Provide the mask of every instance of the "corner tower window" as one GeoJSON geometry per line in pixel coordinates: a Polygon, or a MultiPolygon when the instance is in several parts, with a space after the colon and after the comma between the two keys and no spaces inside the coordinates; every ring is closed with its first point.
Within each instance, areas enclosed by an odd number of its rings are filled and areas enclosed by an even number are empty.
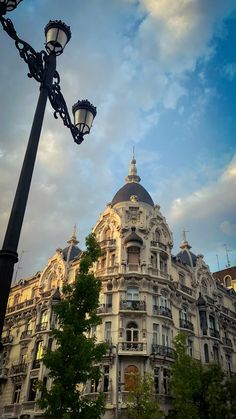
{"type": "Polygon", "coordinates": [[[127,249],[128,257],[128,264],[135,265],[139,265],[140,261],[140,248],[138,247],[132,246],[127,249]]]}

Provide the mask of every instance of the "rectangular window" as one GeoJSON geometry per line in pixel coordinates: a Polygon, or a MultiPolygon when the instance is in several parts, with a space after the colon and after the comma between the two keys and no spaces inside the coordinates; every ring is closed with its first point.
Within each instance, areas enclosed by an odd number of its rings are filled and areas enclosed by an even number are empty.
{"type": "Polygon", "coordinates": [[[163,387],[164,393],[165,395],[169,395],[170,394],[170,390],[169,381],[170,373],[168,369],[163,369],[163,387]]]}
{"type": "Polygon", "coordinates": [[[216,326],[215,319],[213,316],[209,316],[209,324],[210,328],[214,331],[216,330],[216,326]]]}
{"type": "Polygon", "coordinates": [[[219,363],[219,351],[218,347],[214,346],[213,347],[213,356],[214,362],[219,363]]]}
{"type": "Polygon", "coordinates": [[[16,384],[14,388],[13,399],[13,403],[19,403],[20,400],[21,386],[22,388],[21,384],[16,384]]]}
{"type": "Polygon", "coordinates": [[[28,401],[34,401],[36,397],[37,385],[38,379],[36,378],[34,378],[30,380],[30,385],[29,390],[28,401]]]}
{"type": "Polygon", "coordinates": [[[127,300],[130,301],[130,300],[133,301],[138,301],[139,299],[139,289],[134,287],[132,288],[133,287],[128,287],[127,290],[127,300]]]}
{"type": "Polygon", "coordinates": [[[112,293],[108,293],[110,294],[107,294],[106,300],[107,308],[112,308],[112,296],[113,298],[112,293]]]}
{"type": "Polygon", "coordinates": [[[192,357],[193,355],[193,341],[190,339],[188,339],[187,342],[187,351],[188,355],[192,357]]]}
{"type": "Polygon", "coordinates": [[[159,325],[155,323],[153,323],[153,345],[158,345],[159,343],[159,325]]]}
{"type": "Polygon", "coordinates": [[[154,385],[155,393],[158,394],[159,394],[160,390],[159,388],[160,384],[160,375],[159,377],[160,372],[159,368],[155,367],[154,370],[154,385]]]}
{"type": "Polygon", "coordinates": [[[104,392],[108,392],[109,388],[109,365],[105,365],[103,368],[103,390],[104,392]]]}
{"type": "Polygon", "coordinates": [[[162,345],[166,347],[169,347],[170,345],[170,340],[169,329],[163,326],[162,327],[162,345]]]}
{"type": "Polygon", "coordinates": [[[163,296],[161,296],[160,301],[160,306],[164,308],[169,308],[169,302],[167,298],[163,296]]]}
{"type": "Polygon", "coordinates": [[[105,341],[107,342],[111,342],[111,329],[112,323],[110,320],[109,322],[105,322],[105,341]]]}
{"type": "Polygon", "coordinates": [[[111,254],[110,261],[110,265],[112,268],[115,264],[115,254],[111,254]]]}

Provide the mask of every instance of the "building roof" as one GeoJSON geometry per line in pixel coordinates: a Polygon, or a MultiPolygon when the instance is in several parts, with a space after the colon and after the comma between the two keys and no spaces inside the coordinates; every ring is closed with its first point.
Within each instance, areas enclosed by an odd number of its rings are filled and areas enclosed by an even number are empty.
{"type": "Polygon", "coordinates": [[[139,183],[141,179],[137,174],[136,161],[134,158],[131,160],[129,174],[126,178],[126,184],[120,188],[113,198],[111,204],[114,205],[121,202],[131,201],[132,202],[143,202],[148,204],[154,207],[154,203],[150,195],[144,187],[139,183]]]}
{"type": "Polygon", "coordinates": [[[213,273],[213,277],[221,282],[223,282],[223,281],[226,276],[230,276],[232,280],[236,279],[236,266],[232,266],[234,267],[229,267],[227,268],[213,273]]]}

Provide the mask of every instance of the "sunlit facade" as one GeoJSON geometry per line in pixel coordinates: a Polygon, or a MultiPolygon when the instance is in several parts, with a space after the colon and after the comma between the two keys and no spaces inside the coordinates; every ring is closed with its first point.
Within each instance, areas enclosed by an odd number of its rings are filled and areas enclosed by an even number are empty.
{"type": "MultiPolygon", "coordinates": [[[[142,186],[137,172],[135,159],[132,159],[125,185],[115,194],[111,202],[100,216],[93,230],[101,246],[102,254],[94,268],[96,276],[101,279],[102,288],[98,313],[102,323],[91,333],[96,335],[98,341],[108,341],[109,349],[101,365],[101,379],[97,382],[87,382],[83,392],[93,398],[102,390],[106,397],[106,413],[104,418],[126,418],[126,403],[128,393],[133,384],[132,374],[150,372],[154,379],[154,392],[159,396],[163,409],[167,410],[171,408],[171,397],[169,385],[170,368],[173,362],[173,339],[180,330],[187,334],[187,350],[190,355],[204,363],[219,362],[230,376],[236,371],[236,293],[214,279],[202,256],[191,252],[191,247],[184,236],[177,256],[172,254],[173,238],[165,218],[161,213],[159,205],[154,205],[152,198],[142,186]]],[[[60,298],[60,289],[64,283],[73,283],[79,266],[80,250],[74,233],[65,249],[58,249],[43,270],[27,280],[22,280],[12,287],[5,324],[3,340],[4,348],[2,363],[0,369],[1,397],[0,418],[44,418],[36,403],[38,395],[35,384],[38,379],[42,380],[50,386],[48,373],[41,361],[44,346],[53,347],[54,343],[50,337],[50,329],[56,326],[54,307],[60,298]]]]}

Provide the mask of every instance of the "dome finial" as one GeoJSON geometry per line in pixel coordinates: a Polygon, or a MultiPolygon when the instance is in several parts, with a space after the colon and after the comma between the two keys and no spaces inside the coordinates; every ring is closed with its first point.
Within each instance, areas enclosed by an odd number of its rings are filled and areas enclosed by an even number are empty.
{"type": "Polygon", "coordinates": [[[129,183],[134,182],[139,183],[141,179],[137,174],[136,162],[135,155],[135,146],[133,146],[133,157],[130,163],[129,174],[125,179],[127,183],[129,183]]]}

